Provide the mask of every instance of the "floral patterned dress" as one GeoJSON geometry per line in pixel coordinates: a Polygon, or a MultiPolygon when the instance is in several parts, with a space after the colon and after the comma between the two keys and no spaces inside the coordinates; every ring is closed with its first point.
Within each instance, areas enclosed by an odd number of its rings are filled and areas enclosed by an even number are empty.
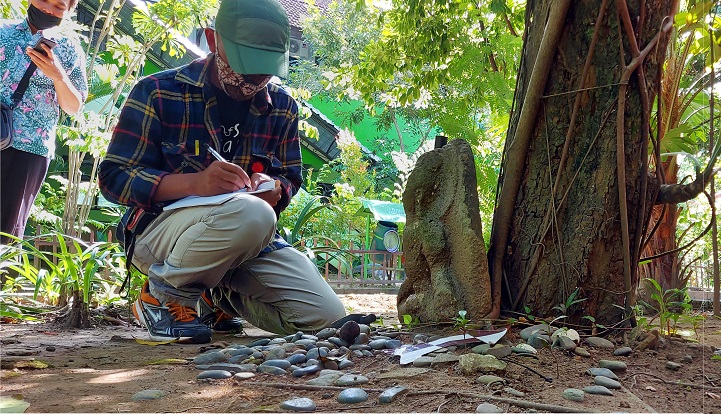
{"type": "MultiPolygon", "coordinates": [[[[32,33],[26,20],[19,22],[0,21],[0,98],[7,106],[12,104],[12,96],[31,61],[25,51],[25,47],[31,47],[42,35],[55,41],[57,45],[53,50],[56,59],[59,59],[70,80],[80,93],[83,101],[87,96],[88,87],[85,71],[85,57],[79,41],[72,36],[65,36],[62,26],[32,33]]],[[[55,150],[55,133],[60,113],[60,109],[53,81],[37,68],[22,99],[14,110],[13,118],[15,134],[12,146],[19,150],[42,156],[53,158],[55,150]]]]}

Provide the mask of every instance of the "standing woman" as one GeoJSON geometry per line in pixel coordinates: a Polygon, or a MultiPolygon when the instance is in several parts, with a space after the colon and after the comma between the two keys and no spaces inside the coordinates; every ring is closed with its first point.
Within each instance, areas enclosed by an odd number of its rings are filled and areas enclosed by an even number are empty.
{"type": "MultiPolygon", "coordinates": [[[[0,151],[0,231],[22,238],[30,210],[45,178],[51,160],[54,155],[56,129],[61,109],[71,115],[78,112],[87,96],[88,87],[85,71],[85,57],[76,34],[64,29],[62,23],[76,6],[77,0],[30,0],[27,18],[21,22],[0,21],[0,98],[4,104],[11,105],[13,94],[31,62],[35,63],[37,67],[21,100],[13,111],[14,138],[10,147],[0,151]],[[42,36],[58,44],[52,49],[45,44],[40,45],[44,54],[31,48],[42,36]]],[[[7,244],[10,238],[0,236],[0,243],[7,244]]]]}

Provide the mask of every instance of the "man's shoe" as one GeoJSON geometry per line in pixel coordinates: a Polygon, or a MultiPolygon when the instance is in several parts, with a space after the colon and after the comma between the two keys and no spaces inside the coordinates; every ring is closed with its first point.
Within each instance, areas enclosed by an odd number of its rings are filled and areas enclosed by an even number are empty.
{"type": "Polygon", "coordinates": [[[194,308],[168,302],[162,303],[150,294],[147,280],[142,288],[140,295],[133,306],[133,312],[136,319],[148,329],[152,341],[163,341],[176,340],[182,343],[207,343],[211,341],[212,332],[205,324],[201,323],[194,308]]]}
{"type": "Polygon", "coordinates": [[[243,327],[241,319],[230,315],[224,312],[220,309],[214,306],[211,296],[210,291],[205,290],[198,301],[197,310],[200,321],[209,327],[214,331],[218,333],[243,333],[243,327]]]}

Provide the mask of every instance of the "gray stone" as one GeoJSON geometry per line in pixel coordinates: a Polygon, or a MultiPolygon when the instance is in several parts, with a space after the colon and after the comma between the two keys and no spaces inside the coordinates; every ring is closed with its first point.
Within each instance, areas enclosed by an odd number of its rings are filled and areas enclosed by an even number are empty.
{"type": "Polygon", "coordinates": [[[316,378],[314,378],[308,381],[307,382],[308,385],[329,386],[333,386],[334,385],[336,380],[341,376],[339,375],[323,375],[316,378]]]}
{"type": "Polygon", "coordinates": [[[467,375],[477,373],[475,372],[492,373],[504,373],[507,367],[507,363],[498,359],[491,355],[480,355],[472,353],[461,355],[459,362],[459,367],[462,373],[467,375]]]}
{"type": "Polygon", "coordinates": [[[374,339],[376,340],[371,340],[368,344],[371,348],[376,350],[385,349],[386,345],[387,339],[374,339]]]}
{"type": "Polygon", "coordinates": [[[551,343],[550,337],[548,335],[540,333],[541,332],[536,332],[530,336],[527,343],[536,349],[541,349],[549,346],[551,343]]]}
{"type": "Polygon", "coordinates": [[[240,372],[236,374],[232,377],[237,381],[240,381],[250,379],[256,376],[257,375],[251,372],[240,372]]]}
{"type": "Polygon", "coordinates": [[[665,368],[674,371],[678,371],[681,367],[682,366],[678,363],[671,361],[667,361],[665,368]]]}
{"type": "Polygon", "coordinates": [[[485,354],[487,355],[491,355],[495,357],[500,359],[501,358],[511,355],[512,351],[511,347],[503,345],[498,344],[493,347],[488,349],[485,354]]]}
{"type": "Polygon", "coordinates": [[[531,337],[534,333],[539,332],[549,335],[553,332],[549,325],[543,324],[539,324],[524,328],[520,333],[521,338],[526,341],[531,337]]]}
{"type": "Polygon", "coordinates": [[[207,366],[206,370],[224,370],[232,373],[233,374],[245,371],[242,365],[226,363],[218,363],[216,364],[212,364],[207,366]]]}
{"type": "Polygon", "coordinates": [[[193,363],[197,365],[218,363],[227,361],[229,359],[229,355],[223,352],[219,351],[211,351],[199,355],[193,358],[193,363]]]}
{"type": "Polygon", "coordinates": [[[397,313],[399,317],[406,314],[415,316],[424,321],[446,321],[457,317],[460,309],[466,310],[466,317],[471,320],[479,320],[491,311],[491,285],[481,222],[473,151],[466,140],[454,139],[441,148],[429,151],[420,156],[407,181],[404,200],[406,221],[403,237],[406,275],[397,295],[397,313]],[[462,243],[454,243],[449,240],[462,240],[462,243]]]}
{"type": "Polygon", "coordinates": [[[600,360],[598,365],[602,368],[607,368],[615,372],[620,371],[624,371],[627,369],[627,365],[625,362],[612,360],[600,360]]]}
{"type": "Polygon", "coordinates": [[[318,359],[320,350],[318,349],[320,348],[312,348],[311,350],[310,348],[306,354],[306,358],[307,360],[314,359],[318,359]]]}
{"type": "Polygon", "coordinates": [[[597,368],[593,367],[595,368],[589,368],[586,372],[587,375],[596,376],[603,376],[611,379],[618,380],[618,377],[614,372],[607,368],[597,368]]]}
{"type": "Polygon", "coordinates": [[[475,411],[477,413],[501,413],[505,412],[504,410],[497,406],[493,404],[489,403],[482,403],[477,406],[477,407],[475,411]]]}
{"type": "Polygon", "coordinates": [[[516,397],[525,397],[525,393],[510,387],[506,387],[502,390],[505,392],[516,397]]]}
{"type": "Polygon", "coordinates": [[[364,402],[369,398],[367,392],[362,389],[358,388],[349,388],[340,392],[337,398],[337,402],[345,404],[350,404],[364,402]]]}
{"type": "Polygon", "coordinates": [[[288,372],[284,369],[276,366],[268,365],[260,365],[257,370],[257,372],[262,373],[270,374],[271,375],[284,375],[288,372]]]}
{"type": "Polygon", "coordinates": [[[265,361],[259,366],[272,366],[280,368],[286,370],[292,365],[291,362],[285,359],[269,359],[265,361]]]}
{"type": "Polygon", "coordinates": [[[594,383],[597,385],[603,386],[610,389],[621,389],[621,384],[617,381],[604,376],[598,376],[594,377],[594,383]]]}
{"type": "Polygon", "coordinates": [[[390,403],[398,396],[408,391],[407,387],[401,386],[397,386],[384,390],[379,396],[379,403],[384,404],[390,403]]]}
{"type": "MultiPolygon", "coordinates": [[[[457,363],[459,361],[459,357],[457,355],[449,353],[445,353],[436,356],[431,363],[431,367],[435,367],[444,366],[451,364],[457,363]]],[[[471,355],[476,355],[475,353],[471,355]]]]}
{"type": "Polygon", "coordinates": [[[691,363],[693,361],[693,357],[690,355],[686,355],[682,358],[681,362],[686,363],[691,363]]]}
{"type": "Polygon", "coordinates": [[[355,339],[354,342],[354,344],[359,345],[368,344],[369,340],[370,340],[368,334],[366,333],[361,332],[355,339]]]}
{"type": "Polygon", "coordinates": [[[395,339],[391,339],[386,341],[386,348],[389,349],[395,349],[400,348],[402,344],[400,340],[395,339]]]}
{"type": "Polygon", "coordinates": [[[350,345],[349,349],[352,350],[371,350],[372,348],[367,344],[352,344],[354,345],[350,345]]]}
{"type": "Polygon", "coordinates": [[[559,348],[566,351],[573,352],[577,346],[575,342],[567,336],[560,335],[555,338],[554,343],[554,347],[559,348]]]}
{"type": "Polygon", "coordinates": [[[336,386],[343,386],[356,385],[365,384],[369,382],[368,378],[362,375],[358,374],[344,374],[335,381],[336,386]]]}
{"type": "Polygon", "coordinates": [[[611,349],[615,347],[615,345],[610,341],[606,339],[598,337],[588,337],[583,341],[587,344],[594,347],[611,349]]]}
{"type": "MultiPolygon", "coordinates": [[[[584,392],[588,394],[600,395],[613,396],[613,392],[606,387],[601,385],[591,385],[593,386],[588,386],[584,388],[583,389],[584,392]]],[[[606,377],[602,377],[600,378],[604,378],[606,377]]]]}
{"type": "Polygon", "coordinates": [[[285,338],[275,338],[271,340],[268,345],[280,345],[284,344],[288,342],[285,338]]]}
{"type": "Polygon", "coordinates": [[[579,402],[584,400],[585,396],[585,395],[584,391],[578,389],[572,388],[568,388],[563,391],[563,397],[569,400],[579,402]]]}
{"type": "Polygon", "coordinates": [[[208,370],[200,373],[196,376],[196,380],[209,379],[224,379],[231,378],[233,374],[231,372],[223,370],[208,370]]]}
{"type": "Polygon", "coordinates": [[[621,347],[615,350],[614,349],[613,355],[616,356],[627,356],[631,355],[633,351],[632,348],[628,347],[621,347]]]}
{"type": "Polygon", "coordinates": [[[326,369],[335,370],[337,370],[339,367],[337,362],[333,360],[327,360],[322,362],[322,366],[326,369]]]}
{"type": "Polygon", "coordinates": [[[591,355],[585,348],[581,347],[576,347],[573,352],[575,354],[585,358],[589,358],[591,355]]]}
{"type": "Polygon", "coordinates": [[[505,379],[495,375],[480,375],[476,380],[477,383],[485,384],[486,385],[496,383],[506,384],[506,380],[505,379]]]}
{"type": "Polygon", "coordinates": [[[302,347],[308,350],[309,349],[314,348],[315,346],[316,341],[315,341],[308,339],[300,339],[294,342],[294,344],[298,346],[302,347]]]}
{"type": "Polygon", "coordinates": [[[525,353],[536,354],[537,352],[536,348],[528,344],[522,343],[516,345],[511,348],[513,353],[521,354],[525,353]]]}
{"type": "Polygon", "coordinates": [[[231,357],[237,356],[239,355],[243,356],[250,355],[255,352],[255,350],[251,348],[244,347],[240,348],[227,348],[221,352],[225,353],[231,357]]]}
{"type": "Polygon", "coordinates": [[[329,341],[321,340],[320,340],[316,342],[316,346],[319,347],[324,347],[330,349],[336,349],[339,347],[338,346],[329,341]]]}
{"type": "Polygon", "coordinates": [[[347,347],[351,345],[347,342],[337,337],[331,337],[327,339],[329,340],[328,341],[339,347],[343,346],[347,347]]]}
{"type": "Polygon", "coordinates": [[[248,347],[263,346],[268,345],[271,341],[271,339],[267,338],[261,338],[252,342],[247,345],[248,347]]]}
{"type": "Polygon", "coordinates": [[[484,343],[473,347],[471,350],[474,353],[483,355],[485,354],[487,350],[491,348],[491,345],[489,344],[484,343]]]}
{"type": "Polygon", "coordinates": [[[425,356],[421,356],[413,361],[412,364],[415,367],[429,367],[434,359],[433,357],[425,356]]]}
{"type": "Polygon", "coordinates": [[[355,365],[353,361],[349,359],[342,359],[338,364],[338,369],[342,370],[353,367],[355,365]]]}
{"type": "Polygon", "coordinates": [[[284,401],[280,405],[281,409],[293,411],[298,412],[310,412],[316,410],[316,404],[311,399],[307,398],[295,398],[293,399],[284,401]]]}
{"type": "Polygon", "coordinates": [[[275,346],[267,351],[264,355],[265,359],[270,360],[277,360],[282,359],[286,357],[286,352],[284,348],[279,346],[275,346]]]}
{"type": "Polygon", "coordinates": [[[134,401],[154,400],[162,398],[166,394],[164,391],[151,389],[152,390],[144,390],[136,393],[130,398],[134,401]]]}
{"type": "Polygon", "coordinates": [[[286,357],[286,359],[291,365],[296,365],[304,363],[307,360],[306,355],[302,354],[293,354],[286,357]]]}

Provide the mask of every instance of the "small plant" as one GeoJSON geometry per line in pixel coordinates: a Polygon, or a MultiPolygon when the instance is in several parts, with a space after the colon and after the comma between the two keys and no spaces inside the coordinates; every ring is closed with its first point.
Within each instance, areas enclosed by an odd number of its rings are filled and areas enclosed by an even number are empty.
{"type": "Polygon", "coordinates": [[[592,336],[596,336],[598,331],[598,329],[606,329],[606,326],[601,324],[596,323],[595,317],[588,315],[582,317],[582,319],[585,319],[591,322],[592,336]]]}
{"type": "Polygon", "coordinates": [[[675,334],[679,319],[683,313],[692,308],[686,287],[680,289],[676,288],[668,289],[664,291],[656,280],[649,278],[643,279],[650,287],[651,295],[651,299],[655,301],[657,307],[645,302],[642,302],[645,306],[655,311],[656,315],[648,322],[649,324],[658,316],[661,332],[667,335],[675,334]]]}
{"type": "Polygon", "coordinates": [[[405,325],[408,330],[412,330],[417,326],[420,324],[419,318],[416,316],[412,316],[408,314],[404,314],[403,316],[402,314],[403,325],[405,325]]]}
{"type": "Polygon", "coordinates": [[[588,299],[586,298],[577,298],[580,292],[580,288],[577,287],[567,298],[564,303],[562,303],[552,308],[558,310],[561,315],[567,315],[569,312],[571,307],[588,299]]]}
{"type": "Polygon", "coordinates": [[[465,310],[461,310],[457,313],[460,315],[453,319],[454,321],[454,329],[456,329],[460,330],[465,334],[468,328],[468,325],[470,321],[467,317],[467,311],[465,310]]]}
{"type": "Polygon", "coordinates": [[[532,313],[532,311],[530,307],[526,305],[523,306],[525,317],[528,321],[534,322],[536,318],[535,317],[532,313]]]}

